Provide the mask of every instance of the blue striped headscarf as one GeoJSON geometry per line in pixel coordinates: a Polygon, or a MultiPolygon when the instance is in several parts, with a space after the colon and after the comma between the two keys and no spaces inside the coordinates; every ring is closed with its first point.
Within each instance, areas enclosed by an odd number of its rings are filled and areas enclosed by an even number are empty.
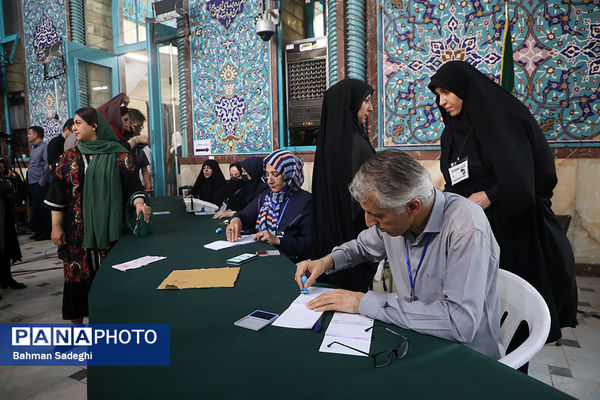
{"type": "Polygon", "coordinates": [[[271,233],[276,235],[279,222],[280,214],[290,196],[300,188],[304,181],[303,168],[303,164],[302,160],[289,151],[283,150],[276,150],[266,157],[263,162],[263,168],[268,164],[284,177],[284,187],[280,192],[274,193],[270,190],[265,196],[265,200],[257,216],[256,227],[257,231],[267,230],[271,233]]]}

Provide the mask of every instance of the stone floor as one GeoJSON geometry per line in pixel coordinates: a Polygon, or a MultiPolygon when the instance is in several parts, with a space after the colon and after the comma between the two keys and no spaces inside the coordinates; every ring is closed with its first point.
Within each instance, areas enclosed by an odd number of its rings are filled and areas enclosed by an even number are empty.
{"type": "MultiPolygon", "coordinates": [[[[600,399],[600,319],[591,316],[592,312],[600,313],[600,278],[578,277],[579,297],[579,309],[584,312],[579,314],[579,326],[574,329],[568,328],[563,330],[563,338],[561,347],[554,344],[547,345],[530,361],[529,372],[531,376],[579,399],[595,400],[600,399]]],[[[61,263],[56,259],[56,248],[50,241],[34,242],[23,236],[20,239],[24,262],[13,266],[13,275],[19,281],[25,283],[29,286],[23,290],[0,289],[0,323],[62,323],[61,314],[63,279],[61,263]]],[[[24,399],[67,400],[87,398],[87,373],[85,368],[77,367],[12,367],[0,366],[0,396],[1,400],[24,399]]]]}

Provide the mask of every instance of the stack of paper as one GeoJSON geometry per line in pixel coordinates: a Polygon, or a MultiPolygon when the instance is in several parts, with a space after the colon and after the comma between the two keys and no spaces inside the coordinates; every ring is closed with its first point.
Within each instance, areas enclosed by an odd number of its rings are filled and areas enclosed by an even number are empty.
{"type": "Polygon", "coordinates": [[[122,271],[126,271],[126,270],[139,268],[146,265],[159,260],[166,259],[166,257],[160,256],[143,256],[145,257],[138,258],[124,263],[118,264],[111,266],[115,269],[122,271]]]}
{"type": "Polygon", "coordinates": [[[313,299],[326,292],[335,289],[318,287],[313,286],[309,288],[309,294],[300,294],[292,303],[277,319],[272,325],[280,327],[300,329],[311,329],[315,324],[321,315],[323,313],[311,310],[306,307],[306,304],[313,299]]]}
{"type": "Polygon", "coordinates": [[[373,325],[373,319],[359,314],[352,314],[340,312],[335,312],[326,332],[319,351],[323,352],[363,356],[367,356],[366,355],[335,343],[328,347],[328,345],[334,342],[340,342],[344,344],[368,353],[370,348],[372,329],[365,332],[365,330],[373,325]]]}

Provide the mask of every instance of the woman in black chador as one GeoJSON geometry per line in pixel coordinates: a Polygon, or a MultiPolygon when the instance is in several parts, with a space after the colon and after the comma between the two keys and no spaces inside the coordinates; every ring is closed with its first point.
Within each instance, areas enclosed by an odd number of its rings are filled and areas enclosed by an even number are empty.
{"type": "Polygon", "coordinates": [[[217,161],[215,160],[209,159],[204,161],[201,169],[196,181],[189,194],[188,197],[195,197],[208,202],[212,203],[219,206],[222,200],[220,193],[222,191],[226,181],[217,161]]]}
{"type": "Polygon", "coordinates": [[[441,156],[440,167],[446,181],[445,190],[460,194],[478,204],[484,209],[501,249],[500,267],[519,275],[534,286],[544,298],[550,310],[551,324],[548,343],[561,338],[560,327],[576,327],[577,292],[574,271],[574,258],[570,243],[551,209],[551,198],[557,182],[554,159],[547,142],[538,124],[526,106],[467,62],[453,61],[445,64],[433,75],[429,87],[436,95],[436,102],[442,114],[445,127],[441,137],[441,156]]]}
{"type": "MultiPolygon", "coordinates": [[[[331,87],[325,92],[322,110],[320,130],[315,156],[312,186],[312,246],[311,255],[312,259],[318,259],[330,253],[333,247],[356,238],[359,233],[366,228],[363,212],[359,204],[351,198],[348,187],[354,175],[366,160],[375,153],[364,128],[368,113],[372,110],[371,99],[374,89],[365,82],[354,79],[344,79],[331,87]]],[[[366,292],[371,285],[377,265],[373,263],[365,263],[351,269],[320,277],[318,281],[330,283],[345,289],[366,292]]]]}

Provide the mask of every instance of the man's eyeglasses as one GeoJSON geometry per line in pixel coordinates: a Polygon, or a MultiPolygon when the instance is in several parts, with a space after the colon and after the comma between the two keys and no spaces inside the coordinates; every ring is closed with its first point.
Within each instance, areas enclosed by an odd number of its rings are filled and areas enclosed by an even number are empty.
{"type": "MultiPolygon", "coordinates": [[[[410,339],[409,339],[390,329],[386,327],[384,329],[398,336],[402,339],[401,343],[388,350],[386,350],[376,353],[368,353],[337,341],[331,342],[326,346],[330,348],[333,344],[337,344],[353,350],[360,353],[373,358],[375,368],[379,368],[384,367],[390,364],[393,358],[400,359],[406,356],[409,347],[410,339]]],[[[366,332],[373,328],[376,325],[374,325],[364,330],[366,332]]]]}

